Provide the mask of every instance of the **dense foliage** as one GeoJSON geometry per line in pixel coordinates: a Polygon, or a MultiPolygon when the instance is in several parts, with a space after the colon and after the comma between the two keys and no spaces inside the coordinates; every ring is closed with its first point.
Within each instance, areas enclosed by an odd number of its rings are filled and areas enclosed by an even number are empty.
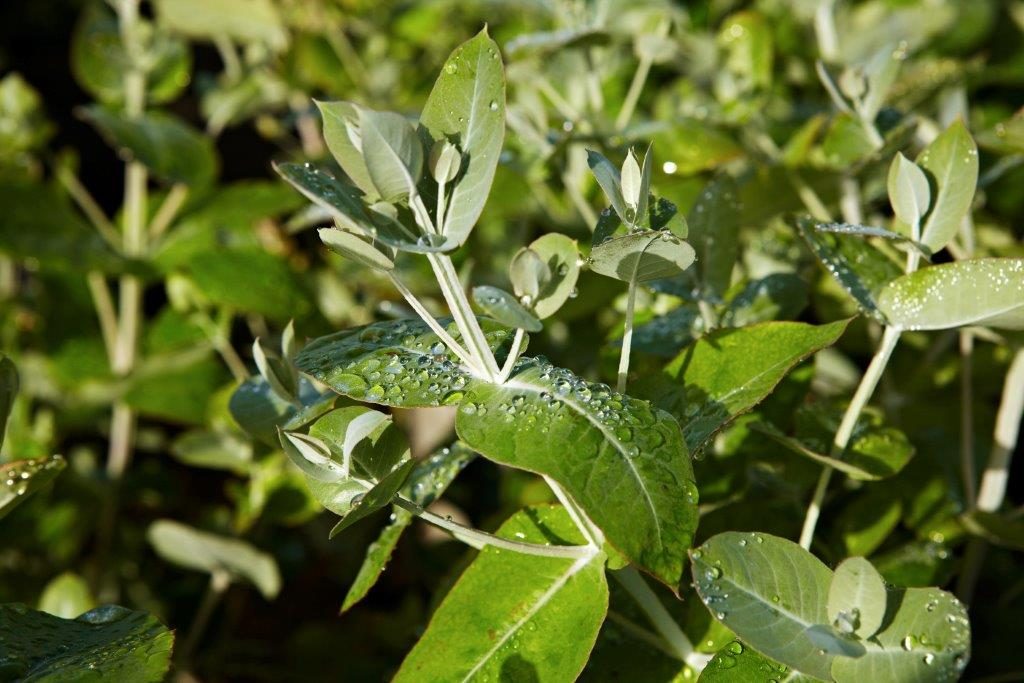
{"type": "Polygon", "coordinates": [[[853,681],[1011,680],[1022,674],[1016,613],[1023,607],[1021,487],[1012,467],[1024,405],[1024,126],[1019,89],[1024,80],[1024,3],[936,0],[605,1],[372,3],[355,0],[91,0],[66,27],[63,2],[2,9],[6,25],[45,26],[68,52],[48,67],[14,34],[0,50],[0,603],[0,680],[153,680],[190,675],[202,680],[853,681]]]}

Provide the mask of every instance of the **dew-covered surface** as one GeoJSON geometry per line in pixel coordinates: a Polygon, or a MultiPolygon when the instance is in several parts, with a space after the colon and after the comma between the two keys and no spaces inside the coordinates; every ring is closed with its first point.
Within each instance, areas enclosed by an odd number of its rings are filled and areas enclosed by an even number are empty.
{"type": "Polygon", "coordinates": [[[982,325],[1015,330],[1024,329],[1024,258],[987,258],[949,263],[927,268],[895,280],[881,292],[878,305],[893,325],[909,330],[937,330],[969,325],[982,325]]]}
{"type": "Polygon", "coordinates": [[[719,650],[701,673],[700,680],[705,683],[733,683],[740,681],[747,683],[765,683],[785,681],[785,683],[809,683],[818,680],[798,673],[786,666],[767,658],[739,640],[733,640],[719,650]]]}
{"type": "MultiPolygon", "coordinates": [[[[684,347],[698,337],[704,331],[704,322],[697,307],[691,304],[685,304],[633,329],[632,348],[634,352],[646,353],[668,358],[673,357],[684,347]]],[[[616,341],[616,346],[621,346],[621,339],[616,341]]]]}
{"type": "Polygon", "coordinates": [[[798,225],[800,232],[820,262],[841,287],[849,293],[865,313],[884,323],[885,318],[878,308],[877,299],[879,292],[885,285],[901,275],[903,271],[900,266],[860,237],[816,230],[812,221],[800,221],[798,225]]]}
{"type": "Polygon", "coordinates": [[[51,482],[66,466],[66,460],[58,454],[53,456],[37,459],[16,461],[0,465],[0,518],[2,518],[16,506],[31,494],[51,482]]]}
{"type": "Polygon", "coordinates": [[[115,606],[98,607],[71,621],[33,610],[21,604],[0,605],[0,677],[4,680],[90,681],[99,680],[147,683],[161,681],[168,670],[174,635],[154,617],[145,613],[115,606]]]}
{"type": "MultiPolygon", "coordinates": [[[[362,401],[395,407],[433,407],[459,403],[474,379],[455,354],[421,320],[398,320],[375,323],[316,339],[298,353],[294,361],[299,369],[339,393],[362,401]]],[[[480,323],[488,343],[500,363],[507,352],[513,336],[511,332],[494,321],[481,317],[480,323]]],[[[456,341],[462,341],[457,329],[449,317],[439,321],[456,341]]]]}
{"type": "Polygon", "coordinates": [[[676,420],[647,402],[614,392],[607,385],[587,382],[541,358],[521,359],[509,381],[504,386],[477,384],[467,393],[458,413],[456,427],[461,439],[487,457],[510,466],[545,474],[558,481],[604,532],[610,544],[675,589],[697,523],[697,491],[687,450],[676,420]]]}

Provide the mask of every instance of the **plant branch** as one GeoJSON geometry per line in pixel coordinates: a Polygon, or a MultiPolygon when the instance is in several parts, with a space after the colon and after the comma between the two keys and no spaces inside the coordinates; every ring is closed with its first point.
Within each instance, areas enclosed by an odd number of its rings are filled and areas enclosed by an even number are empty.
{"type": "Polygon", "coordinates": [[[473,371],[478,373],[483,372],[476,361],[440,324],[415,296],[390,270],[388,275],[394,285],[418,315],[445,344],[473,371]]]}
{"type": "Polygon", "coordinates": [[[486,380],[493,381],[497,378],[500,372],[491,350],[468,301],[463,288],[449,256],[445,254],[432,254],[427,255],[446,301],[470,353],[478,361],[475,365],[484,371],[486,380]]]}
{"type": "Polygon", "coordinates": [[[170,190],[151,221],[149,228],[149,240],[157,240],[170,227],[188,197],[188,187],[182,183],[176,183],[170,190]]]}
{"type": "Polygon", "coordinates": [[[597,552],[592,546],[555,546],[513,541],[456,523],[450,519],[433,513],[410,501],[397,497],[392,501],[397,505],[421,518],[425,521],[449,532],[458,540],[477,549],[489,546],[523,554],[548,557],[579,559],[597,552]]]}
{"type": "Polygon", "coordinates": [[[107,243],[119,251],[121,247],[121,236],[116,228],[88,190],[70,170],[63,168],[58,168],[55,175],[58,181],[65,189],[81,210],[86,217],[107,243]]]}
{"type": "Polygon", "coordinates": [[[112,296],[105,277],[97,271],[90,271],[87,275],[87,283],[97,314],[103,340],[109,363],[113,364],[113,356],[118,334],[117,316],[114,305],[112,296]]]}
{"type": "Polygon", "coordinates": [[[570,516],[574,523],[591,546],[598,549],[602,547],[604,542],[603,532],[593,523],[585,513],[554,479],[544,474],[544,480],[570,516]]]}
{"type": "MultiPolygon", "coordinates": [[[[872,359],[845,412],[833,441],[831,452],[833,457],[841,457],[849,443],[858,419],[869,401],[878,383],[899,340],[902,330],[894,327],[886,327],[879,348],[872,359]]],[[[800,545],[806,549],[810,548],[824,498],[833,471],[832,467],[825,467],[820,476],[814,492],[812,500],[807,510],[800,537],[800,545]]]]}

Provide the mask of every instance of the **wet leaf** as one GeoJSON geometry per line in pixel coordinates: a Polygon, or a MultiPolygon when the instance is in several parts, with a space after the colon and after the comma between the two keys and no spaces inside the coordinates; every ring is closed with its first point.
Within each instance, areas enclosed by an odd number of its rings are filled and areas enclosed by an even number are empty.
{"type": "Polygon", "coordinates": [[[484,314],[492,318],[503,325],[513,328],[520,328],[530,332],[540,332],[544,327],[535,315],[518,301],[513,295],[498,288],[489,286],[479,286],[472,289],[473,300],[484,314]]]}
{"type": "Polygon", "coordinates": [[[18,460],[0,464],[0,519],[6,516],[15,507],[31,495],[37,492],[53,481],[66,465],[65,459],[58,454],[47,457],[29,460],[18,460]]]}

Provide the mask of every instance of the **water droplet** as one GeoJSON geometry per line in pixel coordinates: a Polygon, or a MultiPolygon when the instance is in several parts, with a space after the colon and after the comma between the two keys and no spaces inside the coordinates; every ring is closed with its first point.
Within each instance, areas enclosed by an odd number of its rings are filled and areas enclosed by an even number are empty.
{"type": "Polygon", "coordinates": [[[489,109],[492,111],[497,111],[498,107],[498,103],[494,100],[492,100],[489,104],[489,109]]]}

